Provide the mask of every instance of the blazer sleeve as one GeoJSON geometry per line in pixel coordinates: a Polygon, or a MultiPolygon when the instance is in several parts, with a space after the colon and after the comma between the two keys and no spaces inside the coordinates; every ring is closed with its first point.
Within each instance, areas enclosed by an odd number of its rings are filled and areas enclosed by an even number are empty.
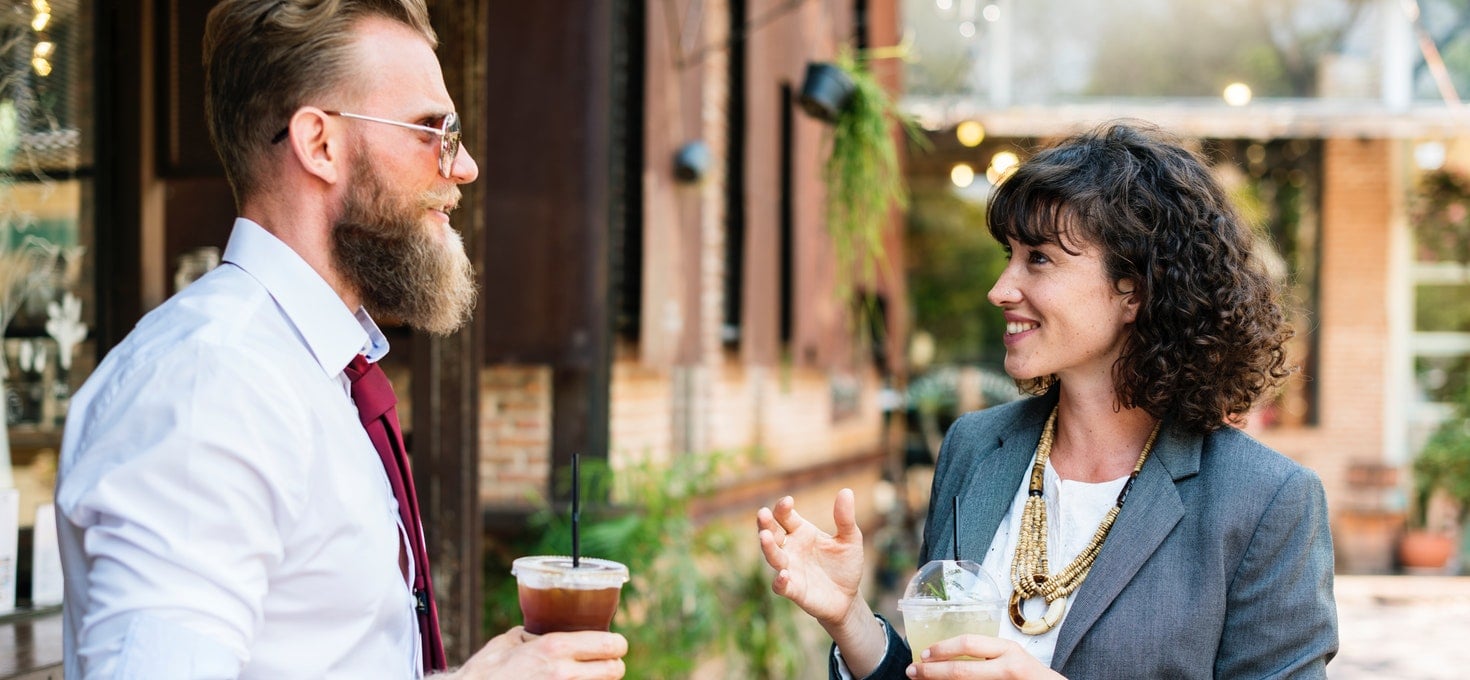
{"type": "MultiPolygon", "coordinates": [[[[876,615],[882,623],[887,634],[887,643],[885,655],[877,668],[862,680],[907,680],[906,670],[912,660],[912,652],[905,640],[899,635],[884,616],[876,615]]],[[[840,680],[844,677],[839,671],[835,643],[829,652],[829,680],[840,680]]]]}
{"type": "Polygon", "coordinates": [[[1298,468],[1279,488],[1258,523],[1229,589],[1226,618],[1215,666],[1215,678],[1326,678],[1325,666],[1338,651],[1338,623],[1332,585],[1334,561],[1324,490],[1319,478],[1308,469],[1298,468]]]}

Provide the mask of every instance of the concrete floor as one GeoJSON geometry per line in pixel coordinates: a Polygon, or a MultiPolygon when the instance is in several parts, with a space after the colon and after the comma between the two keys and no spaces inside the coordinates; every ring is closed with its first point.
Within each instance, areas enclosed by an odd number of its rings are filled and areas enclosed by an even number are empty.
{"type": "Polygon", "coordinates": [[[1330,680],[1458,680],[1470,677],[1470,577],[1420,576],[1337,576],[1335,588],[1339,609],[1341,646],[1338,656],[1327,666],[1330,680]]]}

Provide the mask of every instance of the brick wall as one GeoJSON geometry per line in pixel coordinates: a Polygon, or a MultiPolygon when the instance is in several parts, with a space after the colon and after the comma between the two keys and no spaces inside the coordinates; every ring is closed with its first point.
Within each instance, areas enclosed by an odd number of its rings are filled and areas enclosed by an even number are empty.
{"type": "Polygon", "coordinates": [[[672,387],[668,373],[643,366],[634,361],[624,359],[615,363],[612,373],[609,432],[611,464],[616,467],[637,460],[666,460],[673,447],[673,414],[672,387]]]}
{"type": "Polygon", "coordinates": [[[482,505],[525,507],[529,496],[545,497],[549,489],[551,426],[551,369],[547,366],[498,365],[485,368],[481,373],[480,457],[480,497],[482,505]]]}
{"type": "Polygon", "coordinates": [[[1391,306],[1394,302],[1397,239],[1403,221],[1398,215],[1403,188],[1399,182],[1399,143],[1391,140],[1333,139],[1325,141],[1322,219],[1321,295],[1316,318],[1320,352],[1317,385],[1319,424],[1315,427],[1283,428],[1258,434],[1263,441],[1315,470],[1324,480],[1333,517],[1340,572],[1387,571],[1394,521],[1383,514],[1393,508],[1382,492],[1366,494],[1348,484],[1347,473],[1350,465],[1382,463],[1390,446],[1387,426],[1394,362],[1391,306]]]}
{"type": "MultiPolygon", "coordinates": [[[[810,4],[785,14],[747,36],[746,215],[746,293],[755,290],[754,278],[762,275],[767,297],[746,297],[744,315],[765,321],[744,321],[742,346],[733,352],[723,340],[726,278],[726,165],[730,99],[728,50],[699,48],[724,43],[731,33],[729,0],[713,0],[689,15],[690,3],[651,3],[648,14],[643,196],[643,284],[638,342],[616,348],[610,391],[609,458],[614,468],[642,459],[663,460],[680,453],[765,453],[761,471],[780,474],[875,451],[883,430],[876,400],[878,381],[869,368],[835,369],[852,334],[841,315],[845,306],[832,299],[830,250],[825,242],[819,164],[827,127],[804,116],[796,116],[793,158],[797,270],[795,339],[780,347],[775,312],[778,284],[775,252],[779,128],[775,99],[783,86],[798,87],[807,61],[832,57],[851,20],[846,7],[810,4]],[[694,139],[705,142],[714,161],[698,183],[676,183],[666,164],[677,148],[694,139]],[[775,356],[782,351],[798,357],[794,365],[775,356]],[[664,30],[670,20],[683,27],[676,34],[664,30]],[[758,334],[767,351],[753,352],[758,334]]],[[[545,367],[491,366],[482,373],[481,498],[490,505],[523,507],[527,491],[545,494],[549,464],[551,379],[545,367]]],[[[891,3],[879,0],[874,11],[897,13],[891,3]]]]}

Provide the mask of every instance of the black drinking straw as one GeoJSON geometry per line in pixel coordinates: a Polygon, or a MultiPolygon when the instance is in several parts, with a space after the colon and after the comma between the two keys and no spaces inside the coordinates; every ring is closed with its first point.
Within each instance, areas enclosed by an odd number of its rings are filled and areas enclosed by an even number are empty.
{"type": "Polygon", "coordinates": [[[960,561],[959,523],[960,519],[960,500],[957,494],[953,499],[954,522],[953,527],[953,536],[954,558],[956,562],[960,561]]]}
{"type": "Polygon", "coordinates": [[[580,496],[579,489],[580,483],[579,454],[574,453],[572,463],[572,520],[571,524],[572,538],[572,560],[574,569],[579,567],[580,557],[579,523],[580,519],[580,496]]]}

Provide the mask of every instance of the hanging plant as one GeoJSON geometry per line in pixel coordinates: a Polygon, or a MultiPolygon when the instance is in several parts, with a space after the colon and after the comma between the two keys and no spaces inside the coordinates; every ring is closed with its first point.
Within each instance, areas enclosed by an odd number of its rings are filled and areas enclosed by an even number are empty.
{"type": "Polygon", "coordinates": [[[1443,169],[1426,173],[1420,180],[1418,190],[1411,203],[1411,217],[1420,246],[1440,260],[1446,253],[1459,263],[1470,265],[1470,179],[1454,171],[1443,169]]]}
{"type": "Polygon", "coordinates": [[[854,274],[859,282],[872,281],[884,259],[883,229],[892,208],[907,206],[907,197],[892,125],[897,124],[913,139],[921,140],[917,125],[900,113],[888,93],[875,78],[866,62],[845,51],[834,63],[810,64],[800,100],[807,113],[834,124],[824,170],[827,192],[827,225],[838,267],[838,296],[845,297],[851,293],[854,274]]]}

